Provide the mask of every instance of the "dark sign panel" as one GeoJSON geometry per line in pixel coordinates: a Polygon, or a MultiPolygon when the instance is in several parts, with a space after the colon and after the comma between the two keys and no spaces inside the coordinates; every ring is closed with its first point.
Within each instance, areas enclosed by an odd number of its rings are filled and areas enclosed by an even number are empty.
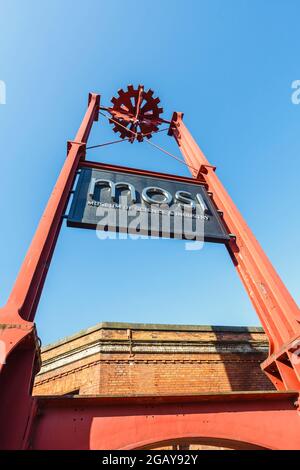
{"type": "Polygon", "coordinates": [[[106,231],[121,232],[142,236],[153,236],[191,240],[195,240],[219,242],[227,242],[229,238],[221,219],[204,186],[193,182],[189,183],[174,179],[166,179],[129,173],[88,168],[83,168],[80,174],[67,222],[67,226],[89,228],[106,231]]]}

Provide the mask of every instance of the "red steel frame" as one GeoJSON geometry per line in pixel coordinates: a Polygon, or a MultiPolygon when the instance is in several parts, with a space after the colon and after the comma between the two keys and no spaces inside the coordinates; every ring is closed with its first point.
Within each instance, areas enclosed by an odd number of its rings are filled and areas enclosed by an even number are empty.
{"type": "Polygon", "coordinates": [[[39,400],[40,415],[35,421],[31,438],[31,448],[36,450],[69,449],[94,450],[103,449],[118,449],[127,450],[159,447],[176,443],[198,443],[238,449],[296,449],[300,447],[299,424],[300,418],[295,409],[294,403],[298,393],[266,392],[239,393],[165,396],[105,397],[99,396],[95,397],[81,396],[71,399],[63,397],[44,397],[39,400]]]}
{"type": "Polygon", "coordinates": [[[300,312],[298,307],[240,213],[214,171],[217,169],[210,164],[187,129],[183,122],[183,113],[174,113],[170,127],[169,134],[174,136],[187,164],[192,168],[191,172],[194,178],[204,177],[208,185],[209,190],[213,193],[213,199],[218,209],[222,211],[224,220],[229,232],[234,235],[228,248],[231,257],[251,301],[258,315],[269,340],[270,350],[269,358],[261,366],[278,390],[300,389],[300,365],[295,349],[299,348],[300,330],[300,312]]]}
{"type": "MultiPolygon", "coordinates": [[[[191,181],[190,178],[85,161],[86,145],[94,121],[97,121],[100,104],[100,95],[90,93],[87,111],[74,141],[68,142],[67,157],[33,239],[6,305],[1,310],[0,339],[5,346],[5,361],[0,366],[0,423],[4,427],[0,435],[0,449],[24,449],[31,446],[34,419],[36,423],[37,408],[43,407],[42,401],[31,396],[33,380],[39,368],[39,346],[34,323],[35,314],[62,223],[64,214],[78,168],[89,166],[156,176],[161,178],[191,181]]],[[[218,209],[222,211],[225,225],[232,236],[228,249],[233,262],[269,338],[270,348],[269,358],[263,363],[262,368],[278,390],[300,390],[300,367],[295,358],[295,350],[300,338],[299,309],[236,207],[216,175],[215,169],[206,159],[184,124],[182,118],[182,113],[174,113],[168,134],[174,136],[194,178],[208,188],[218,209]]],[[[300,418],[295,410],[292,420],[295,431],[299,436],[300,418]]],[[[273,447],[285,445],[275,431],[273,447]]],[[[260,403],[261,412],[266,409],[265,401],[253,399],[260,403]]],[[[291,410],[290,396],[286,396],[288,410],[291,410]]],[[[224,426],[229,431],[231,424],[224,422],[224,426]]],[[[161,423],[162,428],[167,432],[166,427],[161,423]]],[[[252,439],[249,431],[248,442],[252,439]]]]}

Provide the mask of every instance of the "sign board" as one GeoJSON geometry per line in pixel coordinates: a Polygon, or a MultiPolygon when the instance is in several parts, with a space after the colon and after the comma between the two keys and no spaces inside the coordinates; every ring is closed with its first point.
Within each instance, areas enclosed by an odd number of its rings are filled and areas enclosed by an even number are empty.
{"type": "Polygon", "coordinates": [[[225,243],[230,239],[220,217],[204,186],[191,180],[191,182],[182,181],[170,175],[167,179],[145,174],[135,174],[132,169],[130,173],[93,168],[82,168],[75,191],[67,221],[67,226],[118,232],[123,232],[141,236],[151,236],[225,243]]]}

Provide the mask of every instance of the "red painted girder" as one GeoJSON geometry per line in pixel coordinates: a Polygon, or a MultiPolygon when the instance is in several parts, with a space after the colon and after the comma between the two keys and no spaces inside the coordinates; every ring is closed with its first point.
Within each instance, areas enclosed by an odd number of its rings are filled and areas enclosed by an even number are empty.
{"type": "Polygon", "coordinates": [[[20,321],[19,315],[25,320],[33,320],[44,279],[47,272],[53,251],[62,222],[62,218],[68,201],[70,191],[72,187],[80,159],[85,157],[85,144],[91,128],[93,121],[98,118],[99,95],[91,94],[89,100],[89,105],[82,123],[74,141],[69,143],[67,157],[56,184],[47,205],[21,268],[7,304],[1,312],[3,318],[7,319],[7,321],[20,321]]]}
{"type": "MultiPolygon", "coordinates": [[[[255,237],[217,176],[215,172],[215,167],[210,164],[184,124],[182,118],[182,113],[174,113],[169,133],[174,136],[183,155],[188,165],[196,169],[191,171],[194,178],[204,176],[210,190],[213,194],[213,199],[218,209],[222,211],[225,224],[229,232],[236,237],[230,243],[229,250],[232,260],[260,319],[270,343],[270,354],[277,354],[283,349],[290,355],[289,345],[300,337],[300,310],[255,237]]],[[[278,389],[289,389],[291,384],[299,383],[296,389],[300,389],[300,373],[299,366],[289,365],[290,372],[285,380],[274,361],[275,373],[269,376],[278,389]],[[279,373],[280,378],[275,377],[279,373]]]]}
{"type": "Polygon", "coordinates": [[[38,397],[38,414],[35,420],[31,440],[33,449],[136,449],[177,440],[196,440],[200,438],[207,443],[217,441],[221,445],[229,446],[236,448],[300,449],[300,417],[295,404],[298,399],[298,393],[262,392],[254,393],[233,393],[213,395],[207,394],[195,396],[101,397],[38,397]]]}
{"type": "Polygon", "coordinates": [[[39,348],[33,322],[43,286],[62,223],[63,217],[80,159],[85,157],[85,145],[94,120],[98,120],[99,95],[90,94],[88,107],[85,116],[74,141],[68,143],[67,157],[23,263],[7,303],[0,311],[0,336],[1,346],[5,351],[5,358],[1,357],[0,372],[0,419],[2,427],[0,435],[0,449],[19,449],[25,447],[35,401],[31,397],[33,381],[39,367],[39,348]]]}
{"type": "Polygon", "coordinates": [[[206,187],[208,186],[204,178],[201,174],[197,180],[192,178],[178,175],[170,174],[142,169],[138,168],[127,167],[123,166],[91,161],[83,160],[85,161],[80,161],[79,166],[81,168],[88,168],[101,170],[106,171],[118,172],[149,177],[155,177],[167,180],[183,182],[183,183],[200,184],[206,187]]]}

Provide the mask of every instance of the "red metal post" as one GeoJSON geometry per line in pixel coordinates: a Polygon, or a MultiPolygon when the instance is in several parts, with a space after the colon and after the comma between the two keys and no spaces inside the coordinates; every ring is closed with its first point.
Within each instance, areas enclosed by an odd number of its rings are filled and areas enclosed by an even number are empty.
{"type": "MultiPolygon", "coordinates": [[[[38,401],[31,396],[32,385],[35,375],[39,368],[39,346],[33,321],[49,266],[60,230],[64,213],[77,170],[84,163],[86,144],[93,122],[98,119],[98,112],[100,105],[100,95],[91,94],[87,111],[74,142],[69,142],[66,160],[27,254],[6,306],[0,310],[0,347],[5,350],[5,357],[0,357],[0,420],[1,426],[0,449],[18,449],[31,447],[30,440],[34,438],[31,427],[38,401]]],[[[294,353],[295,344],[300,345],[300,317],[298,308],[231,199],[215,174],[215,168],[209,164],[182,121],[182,114],[175,112],[170,127],[170,134],[174,135],[186,161],[191,168],[193,177],[206,184],[213,193],[214,202],[224,215],[224,221],[229,232],[234,234],[228,248],[233,261],[257,312],[270,341],[270,358],[263,364],[263,368],[278,389],[300,389],[300,367],[294,353]]],[[[287,417],[283,416],[287,423],[291,416],[290,426],[299,416],[289,404],[287,417]]],[[[95,431],[95,445],[97,448],[99,436],[104,437],[101,427],[95,431]]],[[[174,428],[167,417],[168,427],[163,423],[159,423],[158,429],[174,428]]],[[[138,425],[138,431],[150,429],[143,420],[138,425]]],[[[47,442],[51,426],[48,422],[44,432],[47,442]]],[[[124,430],[128,433],[128,417],[126,413],[124,430]]],[[[113,437],[119,423],[111,429],[113,437]]],[[[231,428],[233,423],[227,423],[227,429],[231,428]]],[[[133,420],[136,426],[137,422],[135,413],[133,420]]],[[[127,448],[131,448],[130,437],[127,448]]],[[[116,441],[115,446],[123,445],[116,441]]],[[[90,427],[87,434],[90,438],[90,427]]],[[[174,419],[178,420],[173,411],[174,419]]]]}
{"type": "Polygon", "coordinates": [[[212,194],[212,198],[218,209],[223,212],[224,221],[229,233],[234,235],[228,247],[233,262],[258,315],[269,340],[270,348],[270,356],[261,366],[278,390],[300,389],[300,367],[295,360],[295,345],[300,345],[300,310],[280,278],[250,229],[217,176],[215,172],[215,167],[210,164],[200,149],[183,122],[183,113],[174,113],[170,127],[169,134],[174,136],[187,164],[192,168],[191,172],[194,178],[204,177],[212,194]]]}
{"type": "Polygon", "coordinates": [[[93,122],[98,120],[98,113],[100,102],[100,95],[90,94],[87,111],[74,141],[68,143],[67,157],[35,234],[7,303],[0,311],[0,333],[1,349],[5,351],[5,358],[1,357],[0,372],[0,422],[2,428],[0,434],[0,449],[19,449],[25,447],[34,403],[31,393],[32,383],[39,366],[39,347],[33,322],[45,279],[60,230],[64,213],[79,164],[80,160],[85,158],[85,152],[86,144],[93,122]]]}

